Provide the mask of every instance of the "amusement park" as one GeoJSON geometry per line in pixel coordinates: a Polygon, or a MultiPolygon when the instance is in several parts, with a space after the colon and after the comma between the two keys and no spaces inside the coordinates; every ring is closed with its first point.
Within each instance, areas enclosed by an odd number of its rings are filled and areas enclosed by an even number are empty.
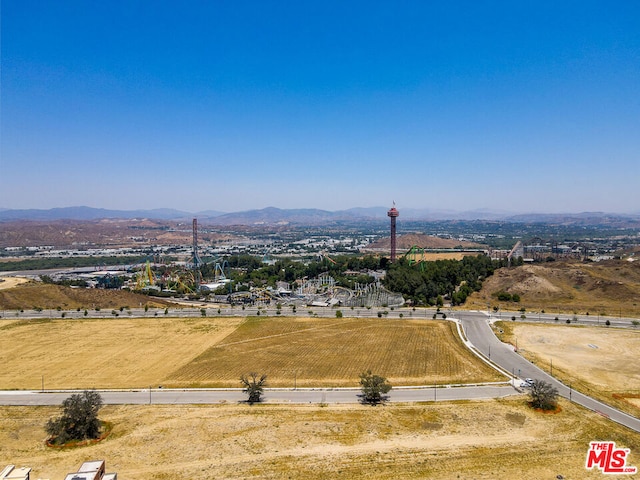
{"type": "Polygon", "coordinates": [[[123,283],[126,288],[154,296],[175,297],[235,305],[265,305],[274,304],[291,306],[398,307],[404,304],[403,295],[386,290],[380,281],[384,278],[384,270],[379,267],[387,259],[371,258],[364,262],[356,262],[352,259],[336,261],[325,252],[321,252],[312,260],[294,262],[289,259],[282,259],[275,262],[246,255],[223,258],[219,257],[207,262],[202,260],[199,252],[197,219],[193,219],[192,227],[193,239],[191,255],[189,261],[166,263],[148,260],[130,268],[130,279],[123,283]],[[366,263],[366,268],[350,269],[355,263],[366,263]]]}

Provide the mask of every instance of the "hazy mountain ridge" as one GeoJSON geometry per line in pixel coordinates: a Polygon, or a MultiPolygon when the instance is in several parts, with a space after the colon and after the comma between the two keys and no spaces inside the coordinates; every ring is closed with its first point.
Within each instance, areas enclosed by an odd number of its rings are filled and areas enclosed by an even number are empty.
{"type": "MultiPolygon", "coordinates": [[[[230,213],[208,210],[193,213],[167,208],[162,208],[147,210],[115,210],[80,206],[63,208],[41,209],[0,209],[0,221],[31,220],[44,221],[63,220],[134,219],[178,220],[197,218],[204,223],[216,225],[297,224],[312,224],[361,220],[386,220],[388,207],[358,207],[336,211],[309,208],[295,209],[283,209],[272,207],[230,213]]],[[[602,224],[635,227],[640,226],[640,214],[623,214],[600,212],[562,213],[538,213],[518,214],[511,212],[484,209],[462,212],[447,210],[400,208],[400,220],[438,221],[443,220],[478,220],[501,221],[517,223],[549,223],[587,225],[602,224]]]]}
{"type": "MultiPolygon", "coordinates": [[[[71,207],[59,207],[48,209],[0,209],[0,221],[29,220],[45,221],[52,220],[88,220],[111,219],[141,219],[174,220],[194,217],[193,213],[167,208],[162,208],[147,210],[118,210],[98,208],[82,206],[75,206],[71,207]]],[[[196,214],[207,217],[212,217],[223,214],[220,212],[209,210],[196,214]]]]}

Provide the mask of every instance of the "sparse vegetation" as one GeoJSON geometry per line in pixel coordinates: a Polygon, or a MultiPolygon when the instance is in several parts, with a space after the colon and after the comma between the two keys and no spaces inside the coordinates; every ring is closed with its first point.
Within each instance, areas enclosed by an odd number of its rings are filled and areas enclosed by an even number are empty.
{"type": "MultiPolygon", "coordinates": [[[[495,293],[501,291],[519,294],[522,302],[526,300],[527,309],[572,314],[579,312],[615,312],[623,316],[640,317],[640,302],[635,301],[640,295],[640,262],[628,262],[621,260],[584,264],[586,263],[570,260],[559,260],[552,263],[539,263],[501,270],[483,281],[483,288],[470,296],[465,304],[465,308],[486,308],[487,303],[496,301],[495,293]],[[576,289],[576,284],[582,288],[576,289]]],[[[510,303],[505,302],[505,308],[510,303]]]]}
{"type": "MultiPolygon", "coordinates": [[[[484,479],[519,479],[526,467],[526,477],[534,479],[554,478],[561,473],[567,480],[588,478],[584,470],[585,445],[602,435],[633,452],[640,450],[638,434],[561,398],[562,415],[540,415],[530,409],[520,397],[504,399],[420,404],[387,403],[383,410],[363,405],[318,404],[292,405],[254,404],[252,408],[241,405],[106,405],[99,414],[116,425],[109,440],[89,449],[66,452],[42,449],[43,424],[58,411],[55,407],[0,407],[0,443],[3,457],[18,465],[33,465],[32,478],[64,479],[69,470],[71,458],[107,458],[107,467],[117,465],[118,477],[151,480],[163,478],[239,478],[252,477],[309,480],[344,478],[359,480],[375,478],[484,479]],[[259,462],[249,459],[259,451],[259,462]],[[35,458],[47,469],[34,465],[35,458]],[[221,454],[223,461],[211,461],[221,454]]],[[[633,466],[639,463],[631,456],[633,466]]]]}

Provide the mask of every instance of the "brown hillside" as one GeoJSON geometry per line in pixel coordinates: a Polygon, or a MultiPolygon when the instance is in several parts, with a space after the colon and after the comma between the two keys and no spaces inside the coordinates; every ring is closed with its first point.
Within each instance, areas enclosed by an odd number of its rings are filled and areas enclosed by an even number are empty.
{"type": "MultiPolygon", "coordinates": [[[[60,220],[48,222],[26,221],[4,222],[0,231],[0,247],[22,246],[27,247],[50,245],[56,247],[107,246],[114,247],[137,246],[149,244],[160,245],[188,244],[192,243],[192,228],[191,224],[186,225],[152,220],[132,220],[104,219],[92,221],[60,220]]],[[[203,243],[230,238],[230,235],[201,232],[198,236],[203,243]]]]}
{"type": "Polygon", "coordinates": [[[614,260],[600,263],[583,263],[575,261],[560,261],[541,264],[529,265],[508,269],[504,268],[497,271],[484,282],[482,290],[472,295],[467,301],[466,308],[486,308],[488,304],[508,310],[517,310],[524,307],[528,310],[560,311],[597,314],[604,313],[610,315],[640,315],[640,261],[632,262],[621,260],[614,260]],[[500,291],[521,295],[520,303],[498,301],[495,294],[500,291]]]}
{"type": "Polygon", "coordinates": [[[121,290],[81,289],[75,289],[63,286],[32,282],[16,287],[0,291],[0,308],[9,310],[14,309],[29,309],[38,307],[45,309],[55,309],[59,307],[66,310],[80,308],[97,308],[111,309],[123,306],[137,307],[141,305],[149,305],[149,307],[163,307],[175,304],[161,300],[153,299],[147,296],[121,290]]]}
{"type": "MultiPolygon", "coordinates": [[[[402,250],[408,250],[414,245],[420,248],[433,249],[438,249],[471,248],[475,249],[485,247],[476,243],[460,241],[455,239],[445,239],[438,237],[421,234],[407,234],[398,236],[396,242],[397,249],[402,250]]],[[[374,242],[365,248],[365,250],[390,249],[390,238],[383,238],[374,242]]]]}

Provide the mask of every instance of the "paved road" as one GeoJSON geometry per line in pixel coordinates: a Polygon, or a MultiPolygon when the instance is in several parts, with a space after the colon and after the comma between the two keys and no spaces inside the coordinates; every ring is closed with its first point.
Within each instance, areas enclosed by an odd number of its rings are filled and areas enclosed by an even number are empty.
{"type": "MultiPolygon", "coordinates": [[[[181,307],[153,308],[146,310],[140,306],[131,305],[129,309],[101,309],[97,311],[91,306],[87,305],[87,314],[82,310],[68,310],[44,309],[40,311],[34,310],[0,310],[0,319],[61,318],[109,318],[122,317],[126,318],[173,317],[198,317],[202,315],[201,311],[204,307],[206,316],[213,317],[222,316],[239,317],[257,314],[267,316],[293,316],[308,315],[326,318],[336,318],[336,308],[326,307],[298,307],[295,312],[291,307],[283,306],[279,313],[275,306],[255,307],[248,307],[244,309],[240,306],[232,307],[210,303],[196,302],[186,302],[181,307]]],[[[639,319],[623,317],[607,317],[580,315],[530,313],[526,313],[526,322],[556,323],[566,323],[566,320],[583,325],[601,326],[602,328],[619,327],[640,329],[640,325],[633,325],[639,319]],[[610,321],[610,327],[605,327],[606,320],[610,321]]],[[[429,308],[419,308],[415,310],[407,307],[391,309],[387,308],[348,308],[340,308],[345,317],[368,318],[377,317],[378,313],[384,318],[395,319],[432,319],[437,310],[429,308]]],[[[449,317],[463,318],[469,315],[479,315],[479,312],[467,312],[442,309],[442,313],[449,317]]],[[[514,316],[520,321],[520,312],[500,312],[496,318],[509,319],[514,316]]]]}
{"type": "MultiPolygon", "coordinates": [[[[105,404],[200,404],[237,403],[246,401],[246,395],[239,389],[144,389],[128,391],[117,391],[109,390],[99,391],[105,404]]],[[[504,397],[518,393],[511,385],[493,385],[463,386],[456,387],[435,386],[393,389],[389,394],[389,401],[395,402],[445,401],[504,397]]],[[[266,403],[356,403],[360,401],[360,389],[266,389],[264,398],[266,403]]],[[[0,391],[0,405],[25,405],[30,406],[59,405],[73,392],[69,391],[0,391]]]]}
{"type": "MultiPolygon", "coordinates": [[[[563,384],[542,369],[528,361],[514,351],[512,347],[501,342],[494,334],[489,324],[489,320],[487,314],[476,312],[456,312],[456,317],[460,320],[467,338],[473,345],[475,349],[505,370],[512,373],[521,378],[531,378],[547,381],[557,388],[560,395],[616,422],[624,425],[640,433],[640,419],[636,418],[580,393],[563,384]]],[[[543,366],[550,369],[551,365],[543,366]]]]}
{"type": "MultiPolygon", "coordinates": [[[[513,348],[502,343],[493,333],[488,322],[488,312],[446,311],[450,321],[454,317],[460,320],[470,347],[507,372],[520,378],[535,378],[547,381],[556,387],[561,395],[640,433],[640,420],[610,407],[578,392],[563,384],[516,353],[513,348]]],[[[390,401],[420,401],[483,398],[507,395],[506,390],[513,392],[512,387],[502,387],[498,390],[486,390],[487,387],[450,388],[392,389],[390,401]]],[[[319,402],[334,403],[358,401],[357,390],[270,390],[265,395],[266,401],[300,403],[319,402]]],[[[173,390],[151,390],[151,403],[213,403],[241,401],[244,397],[241,392],[232,390],[216,391],[201,390],[189,392],[173,390]]],[[[59,405],[68,393],[50,393],[0,392],[0,404],[41,405],[59,405]]],[[[386,318],[400,318],[431,319],[436,310],[426,309],[361,309],[344,309],[345,316],[366,317],[376,316],[378,311],[387,311],[386,318]]],[[[8,310],[1,313],[2,318],[54,318],[65,314],[66,318],[85,317],[83,312],[72,311],[60,312],[54,310],[17,312],[8,310]]],[[[165,311],[161,309],[144,310],[140,307],[128,310],[89,311],[88,318],[121,316],[132,317],[149,317],[165,315],[165,311]]],[[[106,403],[149,403],[149,390],[133,392],[104,392],[106,403]]],[[[245,316],[258,313],[256,308],[224,307],[217,308],[207,305],[207,315],[245,316]]],[[[310,310],[318,317],[335,317],[335,308],[300,308],[296,314],[288,307],[282,307],[281,315],[299,315],[310,310]]],[[[527,316],[527,321],[555,323],[569,319],[574,323],[574,316],[534,313],[527,316]]],[[[200,305],[190,308],[178,309],[170,308],[166,315],[173,316],[201,316],[200,305]]],[[[637,319],[608,317],[612,327],[637,328],[633,323],[637,319]]],[[[600,325],[604,328],[604,317],[580,316],[577,321],[582,324],[600,325]]],[[[276,315],[276,309],[261,310],[262,315],[276,315]]],[[[512,318],[509,313],[501,313],[506,318],[512,318]]]]}

